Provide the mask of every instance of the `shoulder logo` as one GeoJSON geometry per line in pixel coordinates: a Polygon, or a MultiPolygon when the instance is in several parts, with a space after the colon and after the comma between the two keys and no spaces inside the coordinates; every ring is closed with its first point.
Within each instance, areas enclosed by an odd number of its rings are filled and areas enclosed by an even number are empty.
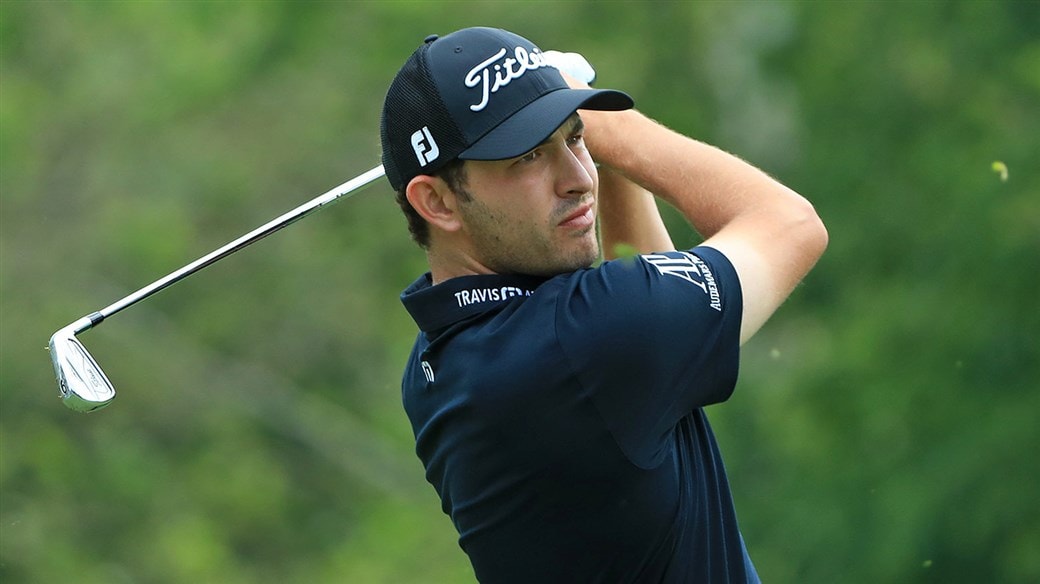
{"type": "Polygon", "coordinates": [[[411,144],[421,167],[423,167],[432,162],[439,156],[439,148],[436,142],[433,138],[427,125],[422,128],[411,135],[411,144]]]}
{"type": "Polygon", "coordinates": [[[661,275],[675,276],[700,288],[710,298],[710,307],[721,312],[722,307],[721,298],[715,278],[707,264],[694,254],[687,252],[671,252],[667,254],[648,254],[639,256],[645,261],[656,268],[661,275]]]}

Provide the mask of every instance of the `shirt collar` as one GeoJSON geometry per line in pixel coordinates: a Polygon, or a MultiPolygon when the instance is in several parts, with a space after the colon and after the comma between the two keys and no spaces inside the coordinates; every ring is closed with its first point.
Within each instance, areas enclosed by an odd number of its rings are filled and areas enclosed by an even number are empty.
{"type": "Polygon", "coordinates": [[[529,296],[547,279],[528,275],[472,275],[453,278],[434,286],[429,272],[420,277],[401,293],[401,301],[421,330],[428,333],[439,330],[466,318],[488,311],[512,299],[529,296]]]}

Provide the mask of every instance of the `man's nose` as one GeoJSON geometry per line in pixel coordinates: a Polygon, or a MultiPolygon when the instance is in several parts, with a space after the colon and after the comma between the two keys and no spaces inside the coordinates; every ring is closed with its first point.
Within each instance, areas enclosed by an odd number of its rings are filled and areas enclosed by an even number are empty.
{"type": "Polygon", "coordinates": [[[560,197],[567,198],[585,195],[593,190],[595,183],[595,179],[593,175],[596,171],[594,166],[588,157],[583,158],[569,148],[563,148],[559,156],[558,164],[557,192],[560,197]]]}

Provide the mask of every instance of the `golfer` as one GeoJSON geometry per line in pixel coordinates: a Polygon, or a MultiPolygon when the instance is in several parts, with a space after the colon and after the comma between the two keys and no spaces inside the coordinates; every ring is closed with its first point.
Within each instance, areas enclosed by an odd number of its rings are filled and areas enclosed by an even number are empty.
{"type": "Polygon", "coordinates": [[[828,235],[810,203],[739,158],[671,131],[634,110],[629,95],[566,80],[531,41],[500,29],[468,28],[439,38],[430,35],[408,59],[388,89],[381,121],[383,163],[413,237],[426,252],[430,269],[403,292],[402,301],[420,329],[403,377],[403,402],[415,434],[417,452],[480,582],[494,583],[759,582],[740,532],[723,463],[703,407],[728,400],[737,379],[739,347],[761,327],[823,253],[828,235]],[[706,240],[694,249],[675,250],[655,205],[654,195],[675,206],[706,240]],[[614,258],[616,245],[623,243],[640,255],[614,258]]]}

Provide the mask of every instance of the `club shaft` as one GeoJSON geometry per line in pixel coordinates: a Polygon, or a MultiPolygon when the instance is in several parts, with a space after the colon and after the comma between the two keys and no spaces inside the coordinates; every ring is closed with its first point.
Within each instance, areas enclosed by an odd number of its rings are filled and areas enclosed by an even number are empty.
{"type": "Polygon", "coordinates": [[[340,185],[232,241],[225,245],[156,281],[96,312],[82,318],[73,324],[76,334],[93,327],[105,319],[202,269],[303,218],[326,205],[354,192],[383,176],[385,169],[380,165],[340,185]]]}

